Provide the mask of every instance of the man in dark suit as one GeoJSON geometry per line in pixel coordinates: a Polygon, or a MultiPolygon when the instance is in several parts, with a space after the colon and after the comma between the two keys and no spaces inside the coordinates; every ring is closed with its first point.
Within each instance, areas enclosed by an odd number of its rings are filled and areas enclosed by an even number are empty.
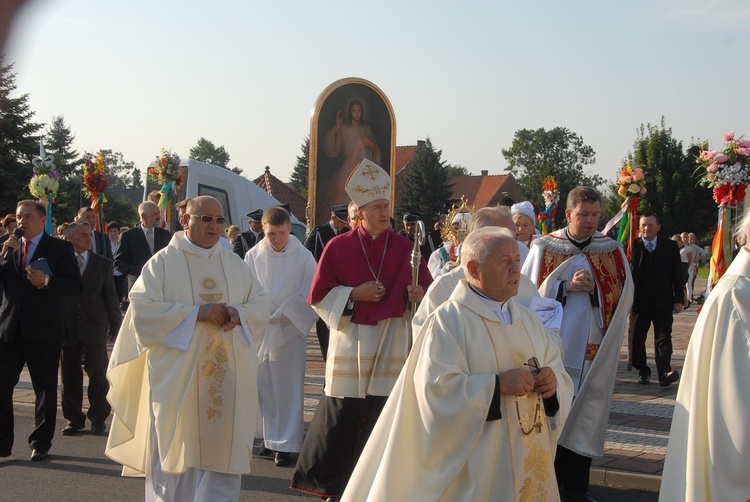
{"type": "Polygon", "coordinates": [[[671,368],[673,314],[682,312],[684,301],[682,273],[679,250],[676,242],[669,239],[656,237],[661,227],[658,215],[646,211],[639,218],[640,239],[635,242],[631,261],[632,274],[635,286],[634,299],[630,324],[630,364],[639,371],[638,383],[645,385],[650,383],[651,369],[647,366],[645,345],[648,331],[652,322],[654,327],[655,362],[660,386],[668,386],[678,380],[680,374],[671,368]]]}
{"type": "Polygon", "coordinates": [[[245,255],[249,249],[250,249],[261,240],[262,240],[264,236],[262,224],[263,210],[261,209],[257,209],[245,215],[248,217],[249,231],[242,233],[236,237],[233,243],[233,251],[244,260],[245,255]]]}
{"type": "Polygon", "coordinates": [[[126,231],[122,235],[114,259],[114,265],[122,273],[137,278],[146,262],[157,252],[168,245],[171,237],[169,232],[159,227],[161,216],[157,203],[146,201],[140,204],[138,208],[140,219],[140,226],[126,231]]]}
{"type": "Polygon", "coordinates": [[[87,415],[91,422],[91,431],[99,436],[105,432],[105,421],[112,410],[106,398],[109,386],[106,376],[108,361],[106,340],[115,341],[122,319],[113,277],[113,261],[90,251],[92,236],[91,227],[85,222],[71,224],[67,230],[67,237],[73,246],[83,283],[83,290],[80,296],[65,299],[65,340],[63,345],[61,361],[62,391],[62,410],[68,425],[62,430],[62,435],[74,435],[83,430],[87,415]],[[81,367],[82,356],[85,362],[85,370],[89,378],[88,391],[89,409],[87,414],[82,413],[83,399],[83,373],[81,367]]]}
{"type": "MultiPolygon", "coordinates": [[[[331,207],[331,216],[329,222],[313,229],[307,237],[305,241],[304,245],[313,255],[317,263],[320,258],[327,243],[336,236],[349,230],[347,227],[348,217],[347,205],[339,205],[331,207]]],[[[326,360],[329,341],[329,329],[325,322],[319,318],[316,322],[316,332],[324,362],[326,360]]]]}
{"type": "Polygon", "coordinates": [[[60,354],[64,338],[63,318],[64,314],[63,297],[81,294],[82,285],[72,246],[69,242],[51,237],[44,233],[46,218],[46,208],[36,201],[26,200],[18,203],[16,214],[18,225],[24,232],[20,240],[13,236],[3,243],[0,253],[0,277],[4,292],[0,309],[0,457],[11,456],[14,438],[13,392],[25,363],[28,368],[35,394],[35,429],[29,437],[29,445],[32,450],[31,460],[36,461],[46,459],[53,438],[56,419],[58,374],[60,354]]]}
{"type": "MultiPolygon", "coordinates": [[[[442,244],[442,240],[439,235],[439,232],[434,230],[429,230],[425,227],[424,244],[420,246],[420,252],[425,261],[428,261],[431,254],[439,248],[442,244]]],[[[398,233],[408,238],[413,242],[415,238],[417,223],[422,220],[419,214],[407,211],[403,216],[403,220],[404,230],[398,233]]]]}
{"type": "Polygon", "coordinates": [[[78,212],[75,221],[88,223],[92,231],[92,245],[91,249],[94,253],[113,259],[111,248],[107,235],[96,229],[96,214],[93,208],[89,207],[82,207],[78,212]]]}

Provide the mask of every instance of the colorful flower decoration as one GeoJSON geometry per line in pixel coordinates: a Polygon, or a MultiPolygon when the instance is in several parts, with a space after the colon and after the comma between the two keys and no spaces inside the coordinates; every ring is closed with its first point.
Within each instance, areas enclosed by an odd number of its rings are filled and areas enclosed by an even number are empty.
{"type": "Polygon", "coordinates": [[[46,154],[43,143],[40,140],[40,156],[32,159],[33,171],[34,173],[30,181],[29,188],[32,195],[38,199],[48,201],[50,198],[52,202],[56,197],[59,187],[60,175],[55,171],[54,156],[46,154]]]}
{"type": "Polygon", "coordinates": [[[709,150],[702,149],[697,159],[698,171],[704,170],[701,177],[701,182],[709,187],[713,188],[713,197],[717,204],[722,205],[736,206],[738,202],[744,200],[747,186],[750,181],[750,141],[741,139],[735,139],[735,133],[731,132],[723,136],[725,147],[723,151],[709,150]]]}
{"type": "Polygon", "coordinates": [[[185,170],[180,166],[181,158],[175,153],[162,149],[161,156],[156,156],[156,165],[148,169],[148,179],[161,184],[160,190],[161,194],[158,204],[162,217],[162,226],[172,232],[176,226],[176,216],[174,211],[174,207],[177,196],[177,192],[184,181],[185,175],[185,170]]]}
{"type": "Polygon", "coordinates": [[[106,164],[101,150],[92,161],[92,155],[88,153],[85,154],[83,170],[83,192],[91,199],[92,207],[102,198],[102,203],[107,201],[103,194],[105,189],[108,187],[108,182],[105,180],[104,175],[106,168],[106,164]]]}
{"type": "Polygon", "coordinates": [[[642,195],[646,193],[645,180],[643,170],[639,167],[633,168],[631,162],[628,162],[626,166],[621,169],[621,175],[617,183],[619,187],[618,190],[618,194],[626,198],[633,196],[642,195]]]}
{"type": "Polygon", "coordinates": [[[558,186],[553,176],[547,176],[542,184],[543,194],[543,198],[545,202],[545,209],[539,212],[537,217],[538,221],[538,228],[542,235],[546,235],[554,230],[554,218],[558,210],[559,196],[558,186]]]}
{"type": "Polygon", "coordinates": [[[723,136],[724,147],[723,151],[710,150],[702,149],[696,160],[697,164],[696,173],[700,173],[700,182],[713,189],[713,198],[719,206],[717,229],[712,242],[712,253],[710,261],[709,288],[713,287],[723,275],[731,263],[734,243],[731,238],[732,230],[732,223],[735,218],[738,204],[745,198],[747,186],[750,181],[750,141],[735,138],[735,134],[731,132],[723,136]]]}

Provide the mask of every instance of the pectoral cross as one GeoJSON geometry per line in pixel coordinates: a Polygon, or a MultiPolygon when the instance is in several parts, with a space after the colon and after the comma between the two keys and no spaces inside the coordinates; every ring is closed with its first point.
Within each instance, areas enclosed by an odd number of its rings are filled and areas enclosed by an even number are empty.
{"type": "Polygon", "coordinates": [[[380,171],[376,170],[373,171],[370,164],[369,163],[366,165],[367,171],[362,171],[362,175],[366,175],[365,176],[369,175],[374,182],[375,178],[374,174],[376,174],[380,171]]]}
{"type": "Polygon", "coordinates": [[[541,422],[537,422],[534,426],[536,428],[537,432],[537,433],[541,433],[542,428],[542,424],[541,422]]]}

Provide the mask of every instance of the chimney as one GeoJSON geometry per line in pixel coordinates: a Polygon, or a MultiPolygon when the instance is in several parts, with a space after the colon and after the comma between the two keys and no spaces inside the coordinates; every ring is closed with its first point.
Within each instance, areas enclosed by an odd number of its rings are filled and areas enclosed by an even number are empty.
{"type": "Polygon", "coordinates": [[[488,170],[481,170],[481,176],[484,177],[488,176],[488,170]]]}
{"type": "Polygon", "coordinates": [[[423,140],[417,140],[417,148],[420,148],[425,146],[425,141],[423,140]]]}

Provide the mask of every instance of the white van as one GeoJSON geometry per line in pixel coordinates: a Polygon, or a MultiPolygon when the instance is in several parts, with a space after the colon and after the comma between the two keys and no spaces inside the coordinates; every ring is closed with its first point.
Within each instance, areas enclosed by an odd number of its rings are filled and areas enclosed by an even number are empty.
{"type": "MultiPolygon", "coordinates": [[[[225,216],[229,219],[227,225],[236,225],[244,232],[249,230],[247,213],[257,209],[266,210],[271,207],[280,205],[279,201],[250,180],[227,169],[191,159],[181,161],[180,166],[185,168],[186,174],[185,182],[178,191],[178,201],[202,195],[208,195],[217,199],[223,207],[225,216]]],[[[297,238],[304,242],[306,234],[306,226],[291,214],[292,231],[297,238]]],[[[148,168],[154,167],[157,162],[153,162],[148,168]]],[[[148,192],[147,188],[144,193],[144,201],[148,192]]]]}

